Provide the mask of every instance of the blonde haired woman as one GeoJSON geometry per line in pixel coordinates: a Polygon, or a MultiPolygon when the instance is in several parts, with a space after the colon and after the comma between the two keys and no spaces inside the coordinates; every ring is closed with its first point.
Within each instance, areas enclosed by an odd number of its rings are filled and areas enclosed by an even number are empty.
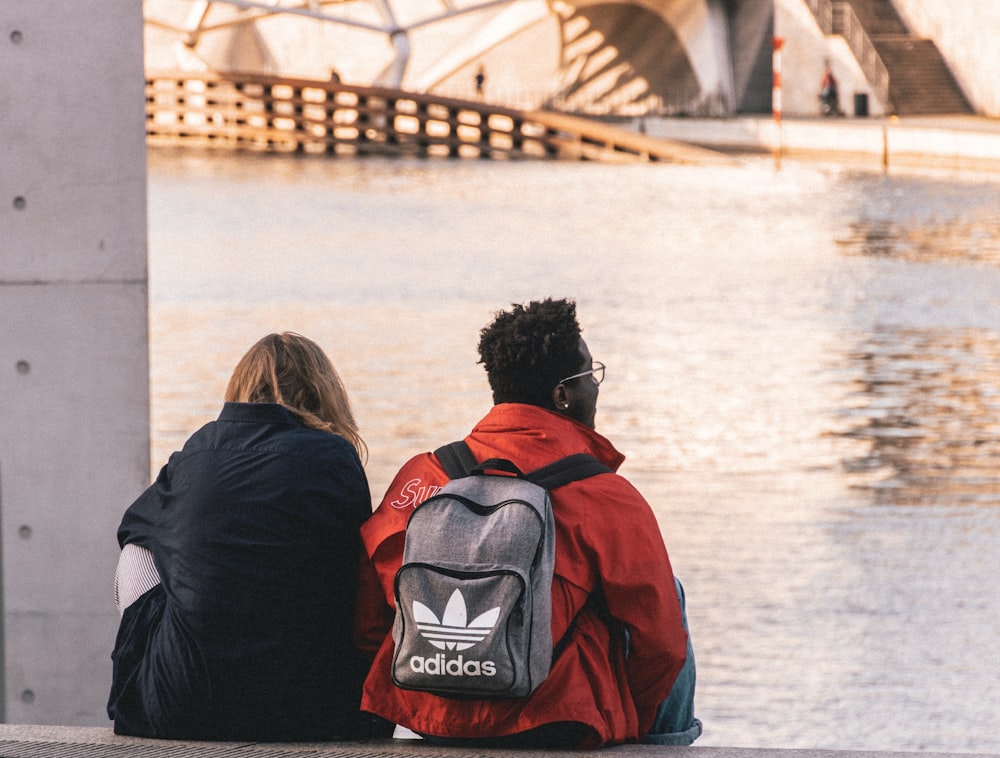
{"type": "Polygon", "coordinates": [[[122,618],[113,656],[114,670],[108,712],[118,734],[168,738],[282,741],[323,740],[355,735],[363,664],[352,642],[360,527],[371,513],[370,494],[361,459],[366,453],[344,386],[328,358],[315,343],[295,333],[270,334],[252,347],[233,370],[220,417],[196,432],[162,469],[156,481],[127,509],[117,535],[122,551],[114,588],[122,618]]]}

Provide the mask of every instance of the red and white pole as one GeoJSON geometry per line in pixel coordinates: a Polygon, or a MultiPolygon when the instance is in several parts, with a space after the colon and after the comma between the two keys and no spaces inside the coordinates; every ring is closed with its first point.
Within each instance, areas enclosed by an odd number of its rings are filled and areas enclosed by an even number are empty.
{"type": "Polygon", "coordinates": [[[772,99],[772,108],[775,121],[780,123],[781,119],[782,102],[781,81],[781,53],[784,42],[783,38],[775,36],[773,39],[773,55],[772,60],[773,76],[772,99]]]}
{"type": "Polygon", "coordinates": [[[782,108],[781,56],[784,39],[778,36],[773,36],[773,43],[772,67],[773,73],[772,98],[772,110],[774,119],[777,126],[777,145],[775,153],[776,160],[780,166],[782,147],[782,135],[781,130],[782,108]]]}

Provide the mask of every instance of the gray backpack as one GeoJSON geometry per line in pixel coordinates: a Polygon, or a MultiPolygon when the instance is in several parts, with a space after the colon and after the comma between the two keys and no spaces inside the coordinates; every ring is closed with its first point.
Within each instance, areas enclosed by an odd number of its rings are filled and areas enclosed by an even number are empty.
{"type": "Polygon", "coordinates": [[[510,461],[493,458],[478,465],[464,442],[459,441],[435,452],[452,481],[417,507],[408,522],[402,564],[395,577],[396,615],[393,630],[395,647],[392,674],[396,686],[452,697],[483,698],[521,698],[531,693],[548,674],[553,657],[551,629],[551,590],[555,552],[555,531],[549,491],[570,482],[612,470],[589,455],[579,453],[525,475],[510,461]]]}

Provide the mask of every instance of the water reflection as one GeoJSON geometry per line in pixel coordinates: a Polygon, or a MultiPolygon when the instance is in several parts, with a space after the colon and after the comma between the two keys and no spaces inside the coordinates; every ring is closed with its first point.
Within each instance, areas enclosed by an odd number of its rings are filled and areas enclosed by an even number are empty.
{"type": "Polygon", "coordinates": [[[874,181],[846,180],[852,190],[844,204],[845,224],[834,240],[844,257],[870,259],[874,267],[862,301],[879,303],[873,310],[858,309],[873,322],[857,334],[844,360],[845,404],[839,436],[864,444],[863,452],[851,454],[842,461],[853,487],[869,493],[876,504],[915,505],[1000,504],[1000,339],[997,328],[997,273],[1000,268],[1000,213],[994,203],[975,203],[978,192],[995,193],[995,185],[970,182],[929,183],[912,178],[897,177],[874,181]]]}
{"type": "Polygon", "coordinates": [[[849,424],[843,436],[868,442],[868,454],[844,460],[845,469],[857,479],[855,486],[870,490],[876,503],[900,505],[1000,504],[1000,356],[1000,335],[979,328],[959,331],[939,330],[883,329],[869,334],[847,358],[856,377],[851,380],[844,413],[849,424]]]}
{"type": "Polygon", "coordinates": [[[997,219],[985,217],[979,219],[943,220],[930,226],[916,227],[885,219],[861,219],[851,222],[848,235],[836,241],[847,253],[874,256],[890,256],[913,261],[951,260],[966,263],[985,263],[1000,266],[1000,243],[995,234],[997,219]]]}
{"type": "Polygon", "coordinates": [[[837,237],[836,242],[845,254],[879,257],[889,257],[917,262],[946,261],[1000,265],[1000,237],[996,234],[1000,223],[1000,210],[991,204],[969,202],[980,191],[987,195],[996,191],[995,184],[978,184],[972,181],[934,184],[905,178],[885,178],[882,182],[852,182],[852,201],[857,203],[856,212],[847,212],[847,233],[837,237]]]}

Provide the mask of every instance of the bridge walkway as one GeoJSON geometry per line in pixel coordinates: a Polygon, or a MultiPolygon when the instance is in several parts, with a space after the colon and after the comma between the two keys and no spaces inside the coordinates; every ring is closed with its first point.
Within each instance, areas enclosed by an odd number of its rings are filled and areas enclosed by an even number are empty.
{"type": "Polygon", "coordinates": [[[470,101],[386,88],[354,86],[337,82],[245,74],[165,72],[146,74],[146,132],[149,145],[179,145],[336,156],[374,155],[494,159],[547,159],[613,161],[661,161],[677,163],[729,162],[729,158],[710,150],[670,140],[656,138],[591,119],[543,110],[519,110],[479,101],[470,101]]]}

